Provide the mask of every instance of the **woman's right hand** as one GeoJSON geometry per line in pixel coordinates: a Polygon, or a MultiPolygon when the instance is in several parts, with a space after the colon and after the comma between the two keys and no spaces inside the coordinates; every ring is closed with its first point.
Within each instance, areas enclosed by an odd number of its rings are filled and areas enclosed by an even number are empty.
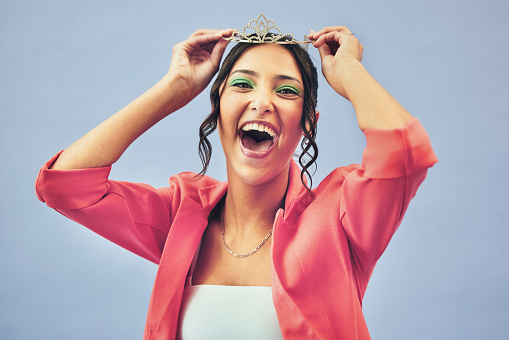
{"type": "Polygon", "coordinates": [[[159,121],[188,103],[206,87],[219,68],[222,56],[229,41],[221,39],[232,35],[234,30],[198,30],[185,41],[174,46],[170,70],[164,78],[135,100],[85,135],[65,150],[51,167],[55,169],[79,169],[106,166],[114,163],[134,140],[159,121]]]}
{"type": "Polygon", "coordinates": [[[232,36],[234,29],[219,30],[207,29],[200,29],[195,32],[186,40],[174,46],[170,69],[166,77],[170,83],[175,82],[178,86],[179,92],[187,97],[187,101],[191,100],[205,89],[219,68],[222,57],[229,41],[221,38],[232,36]]]}

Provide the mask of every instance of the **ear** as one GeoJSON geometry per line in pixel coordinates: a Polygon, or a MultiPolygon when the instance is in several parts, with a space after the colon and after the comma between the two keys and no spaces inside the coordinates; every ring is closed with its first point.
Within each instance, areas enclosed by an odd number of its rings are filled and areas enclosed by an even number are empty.
{"type": "MultiPolygon", "coordinates": [[[[315,110],[316,118],[316,123],[318,123],[319,118],[320,114],[319,111],[315,110]]],[[[306,127],[309,131],[309,126],[307,126],[306,127]]],[[[302,135],[305,136],[304,132],[303,131],[302,135]]]]}

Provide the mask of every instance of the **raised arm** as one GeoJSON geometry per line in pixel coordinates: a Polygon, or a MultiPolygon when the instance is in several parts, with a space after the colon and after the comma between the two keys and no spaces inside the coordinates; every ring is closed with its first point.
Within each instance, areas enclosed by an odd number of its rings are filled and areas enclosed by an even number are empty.
{"type": "Polygon", "coordinates": [[[322,64],[322,71],[327,81],[335,91],[352,103],[355,109],[359,126],[362,131],[370,128],[379,129],[390,129],[401,128],[410,120],[411,116],[366,70],[361,63],[363,47],[347,27],[341,26],[323,28],[321,31],[311,33],[308,38],[315,41],[313,45],[319,50],[322,64]]]}
{"type": "Polygon", "coordinates": [[[229,41],[220,38],[230,36],[234,30],[198,30],[186,40],[174,46],[172,59],[169,71],[159,82],[138,98],[89,132],[65,150],[50,168],[55,169],[79,169],[106,166],[110,165],[117,161],[131,143],[151,127],[168,115],[186,105],[206,87],[219,68],[220,61],[229,41]]]}

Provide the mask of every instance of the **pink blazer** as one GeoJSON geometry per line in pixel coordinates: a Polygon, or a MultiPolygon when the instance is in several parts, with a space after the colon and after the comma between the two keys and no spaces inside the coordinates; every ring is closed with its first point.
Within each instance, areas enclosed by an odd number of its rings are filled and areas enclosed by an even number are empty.
{"type": "MultiPolygon", "coordinates": [[[[362,165],[352,165],[335,169],[314,190],[314,200],[308,195],[300,180],[300,169],[295,163],[291,163],[289,184],[284,210],[280,209],[275,218],[273,235],[271,239],[272,261],[272,295],[282,333],[285,339],[370,339],[362,312],[362,299],[374,267],[400,223],[411,199],[426,176],[427,169],[437,161],[426,133],[415,117],[404,128],[393,130],[366,130],[367,146],[363,154],[362,165]]],[[[36,189],[39,199],[62,214],[121,246],[159,265],[151,297],[144,335],[144,339],[174,339],[185,280],[193,258],[206,227],[208,215],[227,191],[227,185],[205,176],[200,181],[191,181],[193,173],[183,173],[170,178],[169,187],[156,189],[144,184],[108,180],[110,167],[74,170],[48,170],[57,155],[43,165],[36,182],[36,189]]]]}

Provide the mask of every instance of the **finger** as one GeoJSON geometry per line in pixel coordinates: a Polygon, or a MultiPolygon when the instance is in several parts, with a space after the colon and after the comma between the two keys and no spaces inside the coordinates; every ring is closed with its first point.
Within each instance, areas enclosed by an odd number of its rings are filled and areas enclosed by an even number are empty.
{"type": "Polygon", "coordinates": [[[317,40],[321,35],[326,34],[332,32],[345,32],[350,33],[351,31],[345,26],[330,26],[332,27],[327,27],[323,28],[319,31],[315,32],[314,31],[308,35],[308,38],[312,40],[317,40]]]}
{"type": "Polygon", "coordinates": [[[307,36],[308,39],[313,40],[312,38],[316,32],[317,31],[315,31],[311,29],[309,34],[307,36]]]}
{"type": "Polygon", "coordinates": [[[193,33],[189,38],[191,38],[202,35],[206,35],[215,34],[219,32],[228,31],[234,31],[231,29],[199,29],[194,32],[193,33]]]}
{"type": "Polygon", "coordinates": [[[341,37],[345,35],[340,32],[334,31],[336,32],[332,32],[328,33],[322,35],[317,38],[313,45],[318,48],[319,47],[326,43],[330,45],[335,45],[339,46],[341,42],[341,37]]]}
{"type": "Polygon", "coordinates": [[[228,37],[232,35],[234,31],[233,29],[228,29],[224,30],[199,30],[194,33],[186,42],[190,46],[194,48],[204,45],[208,43],[220,40],[224,37],[228,37]]]}
{"type": "Polygon", "coordinates": [[[329,46],[325,44],[322,44],[321,46],[317,48],[319,52],[322,63],[327,57],[331,56],[334,56],[334,54],[329,46]]]}
{"type": "Polygon", "coordinates": [[[225,40],[221,39],[215,45],[211,53],[210,58],[211,63],[213,64],[216,69],[218,69],[223,55],[226,48],[230,41],[225,40]]]}

